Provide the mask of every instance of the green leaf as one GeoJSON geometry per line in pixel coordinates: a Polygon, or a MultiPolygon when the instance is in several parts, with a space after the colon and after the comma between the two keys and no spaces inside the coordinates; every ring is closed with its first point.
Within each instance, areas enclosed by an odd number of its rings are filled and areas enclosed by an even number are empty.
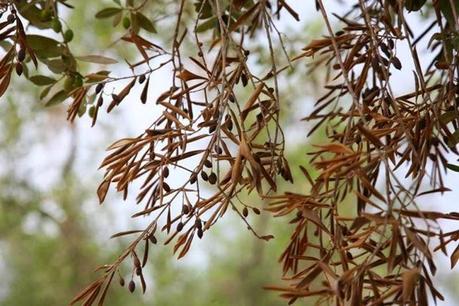
{"type": "Polygon", "coordinates": [[[140,29],[140,27],[137,14],[132,13],[130,16],[131,22],[131,29],[134,33],[138,33],[140,29]]]}
{"type": "Polygon", "coordinates": [[[17,1],[16,0],[15,5],[22,17],[23,17],[29,21],[31,25],[38,28],[39,29],[46,29],[51,27],[51,23],[50,20],[52,19],[46,20],[42,20],[41,17],[41,10],[34,5],[30,5],[32,4],[25,1],[17,1]]]}
{"type": "Polygon", "coordinates": [[[212,17],[214,18],[209,19],[206,21],[202,23],[196,28],[196,32],[198,33],[203,32],[216,27],[218,26],[218,21],[217,17],[212,17]]]}
{"type": "Polygon", "coordinates": [[[423,7],[427,0],[405,0],[405,8],[409,11],[417,11],[421,9],[423,7]]]}
{"type": "Polygon", "coordinates": [[[205,19],[209,18],[213,16],[213,13],[212,8],[209,2],[209,1],[200,0],[194,3],[196,13],[199,13],[198,19],[205,19]]]}
{"type": "Polygon", "coordinates": [[[80,105],[80,106],[78,110],[78,116],[81,117],[86,113],[87,107],[87,103],[86,103],[83,101],[80,105]]]}
{"type": "Polygon", "coordinates": [[[139,11],[136,15],[139,26],[149,32],[153,33],[157,33],[157,32],[152,21],[147,17],[141,13],[139,11]]]}
{"type": "MultiPolygon", "coordinates": [[[[448,22],[449,27],[454,30],[455,24],[455,20],[452,11],[450,0],[440,0],[440,9],[443,14],[447,20],[448,22]]],[[[456,11],[459,11],[459,2],[457,1],[453,1],[451,2],[455,3],[455,7],[456,11]]]]}
{"type": "Polygon", "coordinates": [[[457,165],[451,164],[447,164],[446,167],[451,170],[457,172],[459,172],[459,166],[457,165]]]}
{"type": "Polygon", "coordinates": [[[38,35],[27,35],[26,41],[29,47],[33,49],[38,56],[44,58],[48,58],[61,56],[63,52],[63,48],[58,41],[54,40],[54,39],[38,35]]]}
{"type": "Polygon", "coordinates": [[[110,8],[106,8],[102,10],[97,13],[96,13],[95,17],[99,19],[108,18],[113,16],[117,14],[123,10],[121,8],[111,7],[110,8]]]}
{"type": "Polygon", "coordinates": [[[44,86],[53,84],[57,81],[55,79],[42,75],[36,75],[29,78],[29,80],[33,83],[38,86],[44,86]]]}
{"type": "Polygon", "coordinates": [[[96,73],[89,74],[85,76],[86,82],[90,83],[95,82],[99,82],[104,80],[107,79],[110,72],[111,71],[100,71],[96,73]]]}
{"type": "Polygon", "coordinates": [[[106,64],[106,65],[110,64],[114,64],[118,63],[118,61],[114,59],[108,57],[97,55],[88,55],[84,56],[79,56],[75,58],[81,61],[93,63],[102,64],[106,64]]]}
{"type": "Polygon", "coordinates": [[[45,63],[49,70],[53,72],[54,73],[59,74],[65,72],[67,67],[63,60],[59,59],[56,59],[52,60],[44,60],[43,62],[45,63]]]}
{"type": "Polygon", "coordinates": [[[8,51],[12,48],[12,44],[10,42],[3,40],[1,41],[0,42],[0,46],[3,50],[7,52],[8,51]]]}
{"type": "Polygon", "coordinates": [[[452,121],[457,118],[457,112],[453,111],[448,111],[440,115],[439,119],[440,123],[444,125],[452,121]]]}
{"type": "Polygon", "coordinates": [[[59,104],[63,102],[67,97],[67,93],[63,90],[62,90],[58,92],[51,98],[45,104],[46,108],[47,107],[59,104]]]}
{"type": "Polygon", "coordinates": [[[119,26],[118,25],[121,21],[123,16],[122,12],[119,12],[119,13],[115,15],[112,21],[112,23],[113,27],[119,26]]]}
{"type": "Polygon", "coordinates": [[[447,143],[449,147],[453,147],[459,143],[459,130],[456,130],[448,139],[447,143]]]}
{"type": "Polygon", "coordinates": [[[46,87],[40,94],[40,98],[41,100],[45,98],[48,94],[53,86],[53,85],[46,87]]]}

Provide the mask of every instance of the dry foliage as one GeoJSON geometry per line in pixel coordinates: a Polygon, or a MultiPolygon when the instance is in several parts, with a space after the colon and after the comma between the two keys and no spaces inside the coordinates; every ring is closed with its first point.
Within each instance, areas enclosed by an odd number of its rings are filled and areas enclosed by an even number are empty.
{"type": "MultiPolygon", "coordinates": [[[[281,257],[286,283],[285,287],[271,287],[292,303],[301,298],[313,297],[318,304],[355,305],[428,305],[428,293],[435,299],[444,299],[432,280],[436,270],[433,253],[440,250],[447,255],[446,247],[459,239],[459,231],[443,232],[439,220],[458,221],[459,214],[424,210],[416,203],[421,195],[448,191],[443,178],[446,171],[459,171],[459,166],[448,164],[446,153],[458,154],[459,128],[457,66],[459,7],[454,1],[396,0],[355,0],[350,10],[331,21],[331,14],[320,0],[314,1],[328,32],[312,42],[281,67],[274,51],[283,48],[281,36],[276,27],[276,18],[293,18],[299,21],[299,16],[285,0],[214,0],[176,1],[174,11],[167,17],[176,19],[171,45],[151,42],[156,23],[147,15],[155,1],[129,1],[97,12],[96,19],[111,19],[114,25],[122,24],[126,30],[118,44],[134,45],[141,57],[138,63],[128,64],[131,74],[113,78],[107,70],[84,74],[79,69],[78,61],[107,65],[115,63],[111,58],[96,55],[74,56],[69,45],[74,34],[58,25],[59,8],[71,1],[44,1],[2,1],[0,5],[3,13],[0,36],[6,50],[0,63],[0,96],[7,90],[14,69],[38,86],[46,86],[41,95],[47,106],[69,100],[68,118],[71,122],[88,108],[94,125],[103,107],[109,112],[126,100],[134,86],[143,86],[140,103],[155,103],[163,112],[139,137],[121,139],[112,144],[101,166],[105,171],[105,176],[97,191],[101,204],[111,187],[127,196],[131,185],[142,208],[133,217],[147,217],[150,223],[146,228],[119,233],[112,237],[135,236],[128,247],[113,263],[101,267],[101,276],[76,296],[70,304],[102,305],[111,283],[125,261],[132,261],[132,276],[127,289],[133,292],[139,279],[143,292],[147,288],[141,271],[147,262],[149,249],[161,232],[165,237],[165,244],[172,243],[179,258],[187,253],[195,237],[201,238],[230,208],[238,214],[256,236],[265,240],[273,238],[255,233],[247,219],[249,211],[260,215],[260,209],[239,203],[238,193],[254,191],[270,201],[267,210],[278,216],[294,214],[291,240],[281,257]],[[309,192],[275,195],[278,177],[293,181],[288,163],[284,156],[285,143],[279,120],[282,102],[279,92],[278,76],[309,57],[315,58],[311,68],[323,67],[326,71],[326,94],[315,103],[315,109],[305,120],[317,122],[308,134],[314,133],[320,126],[326,133],[328,142],[309,152],[310,161],[320,174],[313,178],[304,167],[303,172],[311,187],[309,192]],[[271,62],[260,75],[248,64],[250,39],[264,36],[271,62]],[[170,89],[156,98],[149,95],[156,71],[166,67],[173,69],[170,89]],[[392,73],[401,69],[413,78],[405,78],[412,92],[400,96],[394,93],[392,73]],[[406,19],[424,12],[430,23],[425,29],[413,30],[406,19]],[[61,40],[25,32],[28,27],[50,28],[63,35],[61,40]],[[416,45],[425,40],[433,56],[430,63],[420,62],[416,45]],[[27,66],[46,65],[55,76],[29,75],[27,66]],[[408,47],[412,63],[402,63],[397,54],[399,46],[408,47]],[[128,81],[118,93],[105,93],[105,84],[128,81]],[[352,215],[342,204],[353,200],[352,215]],[[213,185],[211,194],[201,191],[206,184],[213,185]],[[251,91],[248,99],[242,99],[244,91],[251,91]],[[149,63],[160,60],[160,64],[153,68],[149,63]],[[191,42],[194,55],[181,55],[190,51],[191,42]],[[180,183],[178,175],[189,178],[180,183]],[[190,21],[183,16],[191,11],[190,21]],[[405,66],[414,66],[410,73],[405,66]]],[[[452,268],[459,259],[459,246],[450,255],[452,268]]]]}

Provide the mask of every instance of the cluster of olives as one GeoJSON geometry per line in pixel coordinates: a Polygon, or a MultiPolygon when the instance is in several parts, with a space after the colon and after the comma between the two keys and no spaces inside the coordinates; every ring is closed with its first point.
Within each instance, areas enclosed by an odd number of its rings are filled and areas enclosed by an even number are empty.
{"type": "Polygon", "coordinates": [[[40,14],[40,17],[41,21],[46,22],[50,22],[50,26],[53,30],[54,32],[58,33],[62,33],[65,44],[73,40],[74,34],[72,30],[68,29],[64,32],[62,32],[62,24],[58,17],[53,14],[52,10],[48,9],[43,9],[40,14]]]}

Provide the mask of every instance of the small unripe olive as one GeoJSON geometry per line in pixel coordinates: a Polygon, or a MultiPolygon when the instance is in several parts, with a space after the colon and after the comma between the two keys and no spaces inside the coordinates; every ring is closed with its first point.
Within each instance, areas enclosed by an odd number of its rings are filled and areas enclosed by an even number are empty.
{"type": "Polygon", "coordinates": [[[127,29],[130,27],[131,23],[130,19],[128,19],[130,18],[126,16],[125,18],[124,16],[122,23],[124,28],[127,29]]]}
{"type": "Polygon", "coordinates": [[[81,76],[78,76],[74,78],[73,86],[76,87],[81,87],[83,84],[83,80],[81,76]]]}
{"type": "Polygon", "coordinates": [[[78,116],[80,117],[84,115],[86,113],[87,107],[86,103],[81,103],[78,110],[78,116]]]}
{"type": "Polygon", "coordinates": [[[90,118],[94,118],[96,110],[95,106],[91,106],[89,109],[88,114],[90,118]]]}
{"type": "Polygon", "coordinates": [[[70,91],[73,87],[74,82],[74,78],[71,76],[67,76],[64,81],[64,86],[63,84],[65,91],[70,91]]]}
{"type": "Polygon", "coordinates": [[[56,18],[52,21],[51,25],[54,32],[59,33],[62,29],[62,25],[60,21],[56,18]]]}
{"type": "Polygon", "coordinates": [[[69,42],[73,40],[74,34],[72,30],[70,29],[68,29],[64,34],[63,36],[65,41],[65,42],[69,42]]]}

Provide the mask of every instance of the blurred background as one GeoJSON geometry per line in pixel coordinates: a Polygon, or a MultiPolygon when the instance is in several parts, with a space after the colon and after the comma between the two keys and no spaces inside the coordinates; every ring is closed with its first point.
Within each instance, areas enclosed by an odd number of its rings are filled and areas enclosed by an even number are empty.
{"type": "MultiPolygon", "coordinates": [[[[103,206],[99,206],[96,191],[103,173],[96,170],[105,154],[105,148],[119,138],[135,136],[153,121],[155,114],[154,103],[141,104],[135,100],[125,102],[112,114],[99,116],[98,124],[90,129],[91,120],[86,114],[73,124],[66,122],[66,105],[45,108],[37,99],[40,89],[16,78],[8,94],[0,100],[0,306],[43,306],[66,305],[71,298],[96,276],[94,269],[100,265],[113,261],[126,244],[126,240],[108,238],[114,233],[136,228],[136,222],[128,217],[137,210],[133,198],[124,202],[119,195],[111,191],[103,206]]],[[[252,219],[254,227],[262,234],[273,234],[276,238],[268,242],[257,240],[236,215],[229,214],[202,240],[196,241],[187,257],[178,261],[173,257],[171,247],[165,246],[152,248],[147,270],[148,290],[144,296],[138,291],[132,294],[114,282],[106,305],[208,306],[212,305],[271,306],[287,304],[276,293],[263,290],[264,285],[279,284],[282,276],[278,260],[289,237],[288,219],[274,219],[267,213],[252,219]]],[[[295,176],[295,185],[281,186],[280,191],[308,192],[308,185],[297,170],[299,165],[311,168],[305,161],[311,140],[305,137],[310,124],[299,120],[307,114],[314,100],[323,93],[319,91],[321,71],[307,72],[307,65],[300,65],[287,75],[281,86],[285,104],[283,117],[288,146],[288,159],[295,176]]],[[[94,53],[106,49],[122,35],[122,31],[111,28],[107,31],[107,22],[93,20],[93,14],[112,1],[78,0],[75,10],[68,11],[67,24],[76,31],[72,47],[83,54],[94,53]]],[[[291,1],[303,19],[299,24],[288,17],[280,23],[280,30],[290,35],[284,37],[288,52],[294,53],[323,31],[322,24],[312,4],[291,1]]],[[[455,279],[459,280],[458,274],[448,270],[448,262],[440,256],[438,279],[449,302],[440,305],[454,305],[459,296],[455,279]]],[[[164,70],[164,78],[157,74],[150,96],[159,95],[168,85],[169,76],[164,70]]],[[[426,199],[426,205],[434,206],[438,203],[457,203],[459,197],[457,191],[442,199],[434,197],[426,199]]],[[[158,34],[152,37],[152,41],[167,41],[167,30],[167,20],[157,22],[158,34]]],[[[119,49],[115,46],[109,55],[120,59],[132,57],[129,50],[119,49]]],[[[268,55],[263,47],[254,42],[252,48],[261,54],[260,65],[268,55]]],[[[174,1],[158,0],[166,11],[174,5],[174,1]]],[[[246,201],[260,201],[255,195],[246,201]]]]}

